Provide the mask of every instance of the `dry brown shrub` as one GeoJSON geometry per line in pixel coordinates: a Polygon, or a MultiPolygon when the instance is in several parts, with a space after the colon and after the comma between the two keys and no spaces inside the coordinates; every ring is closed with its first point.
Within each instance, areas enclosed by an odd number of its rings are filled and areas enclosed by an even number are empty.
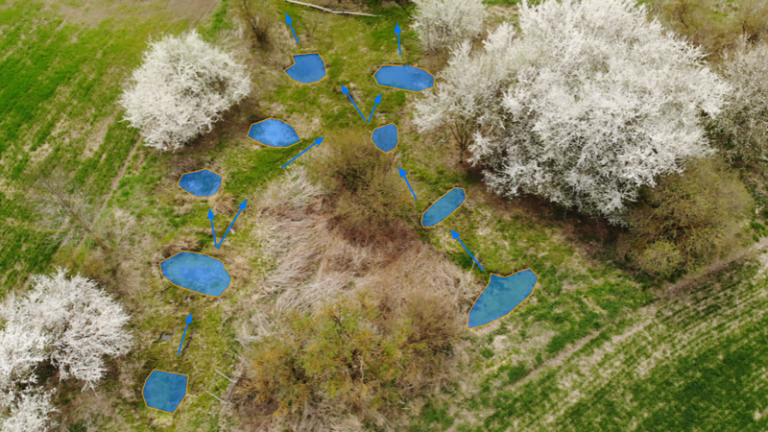
{"type": "Polygon", "coordinates": [[[694,271],[742,245],[749,215],[754,203],[739,176],[725,163],[717,158],[691,160],[683,174],[675,174],[660,178],[655,188],[642,188],[639,201],[630,207],[628,214],[628,232],[620,238],[618,251],[628,257],[641,269],[649,273],[667,276],[682,270],[694,271]]]}
{"type": "Polygon", "coordinates": [[[399,401],[407,397],[413,397],[430,390],[435,379],[451,369],[452,349],[462,330],[452,302],[432,292],[415,291],[404,295],[401,301],[386,303],[386,295],[368,290],[357,290],[352,294],[327,303],[313,315],[304,315],[296,311],[282,316],[282,331],[261,340],[252,350],[248,381],[240,388],[241,400],[248,400],[245,404],[274,408],[273,416],[291,425],[293,430],[328,430],[326,422],[341,412],[353,412],[363,420],[377,422],[392,415],[401,414],[399,401]]]}
{"type": "Polygon", "coordinates": [[[653,15],[661,21],[665,26],[686,37],[695,44],[704,48],[712,60],[717,61],[721,60],[724,52],[729,48],[737,44],[740,38],[745,38],[752,42],[764,39],[768,36],[768,3],[764,0],[736,0],[725,2],[717,0],[650,0],[648,4],[653,15]]]}
{"type": "Polygon", "coordinates": [[[211,208],[216,215],[223,214],[233,214],[238,208],[234,201],[234,196],[229,193],[218,193],[218,194],[208,199],[209,204],[209,208],[211,208]]]}
{"type": "Polygon", "coordinates": [[[253,296],[258,301],[249,305],[237,339],[250,351],[243,366],[249,379],[238,391],[237,402],[240,411],[257,430],[329,431],[349,429],[351,412],[358,418],[390,430],[403,414],[400,400],[437,389],[455,378],[456,342],[464,330],[467,310],[478,288],[471,274],[463,271],[416,237],[412,232],[395,241],[374,244],[355,242],[338,230],[320,204],[325,191],[306,180],[303,170],[293,177],[276,181],[252,201],[259,216],[255,231],[263,255],[272,257],[273,265],[253,296]],[[347,336],[340,336],[333,330],[336,325],[350,326],[347,336]],[[394,358],[383,354],[383,347],[394,350],[394,358]],[[316,350],[317,344],[328,344],[330,351],[316,350]],[[364,374],[356,370],[362,358],[364,374]],[[350,362],[338,364],[346,356],[352,356],[350,362]],[[330,395],[328,388],[338,388],[340,392],[330,395]],[[390,379],[387,370],[397,372],[390,379]]]}
{"type": "Polygon", "coordinates": [[[406,207],[414,203],[398,176],[396,159],[394,155],[385,154],[376,148],[370,139],[370,132],[366,130],[353,131],[346,130],[329,136],[328,140],[334,144],[325,147],[316,153],[310,165],[310,176],[333,192],[332,201],[334,227],[352,242],[362,245],[396,241],[411,231],[405,228],[399,219],[406,207]]]}
{"type": "Polygon", "coordinates": [[[78,272],[82,274],[83,276],[97,280],[104,284],[108,283],[114,279],[115,271],[115,265],[109,262],[108,256],[100,249],[93,249],[87,256],[78,272]]]}
{"type": "Polygon", "coordinates": [[[172,256],[183,250],[191,251],[195,251],[199,250],[199,242],[194,236],[184,235],[179,237],[175,238],[168,243],[163,250],[163,257],[167,258],[172,256]]]}

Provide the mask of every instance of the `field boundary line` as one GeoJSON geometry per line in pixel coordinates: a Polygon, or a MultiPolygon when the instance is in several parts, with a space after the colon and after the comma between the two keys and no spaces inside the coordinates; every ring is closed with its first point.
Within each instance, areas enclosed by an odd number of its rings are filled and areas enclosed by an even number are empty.
{"type": "Polygon", "coordinates": [[[305,6],[318,9],[319,10],[330,13],[348,15],[352,15],[372,17],[378,17],[378,15],[368,14],[369,13],[351,11],[335,10],[312,4],[302,2],[294,0],[283,0],[290,3],[291,3],[305,6]]]}
{"type": "Polygon", "coordinates": [[[120,169],[118,173],[113,180],[111,187],[99,210],[96,215],[96,220],[94,221],[94,225],[99,221],[108,204],[124,175],[134,155],[142,140],[140,136],[132,147],[123,165],[120,169]]]}

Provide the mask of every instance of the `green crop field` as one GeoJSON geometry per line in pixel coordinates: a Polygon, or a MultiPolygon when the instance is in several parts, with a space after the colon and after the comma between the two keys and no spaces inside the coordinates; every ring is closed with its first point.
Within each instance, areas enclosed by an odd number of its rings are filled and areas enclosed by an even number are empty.
{"type": "Polygon", "coordinates": [[[109,192],[114,179],[139,135],[124,123],[118,122],[116,101],[125,73],[136,65],[149,37],[181,28],[184,24],[159,14],[148,19],[112,18],[90,24],[72,23],[37,2],[5,1],[0,4],[0,49],[3,55],[0,65],[0,208],[4,216],[0,221],[3,244],[0,254],[0,291],[4,291],[25,281],[28,274],[46,270],[57,247],[48,241],[49,234],[36,225],[29,198],[31,185],[38,176],[55,168],[74,173],[74,180],[92,195],[98,204],[100,197],[109,192]]]}
{"type": "Polygon", "coordinates": [[[554,430],[571,431],[597,430],[604,431],[765,431],[768,390],[761,384],[766,372],[760,360],[765,355],[768,339],[765,314],[767,278],[760,264],[746,266],[733,266],[718,277],[707,281],[698,288],[671,298],[663,298],[625,315],[614,325],[603,328],[579,348],[535,367],[514,358],[520,338],[510,334],[506,350],[485,361],[478,387],[470,392],[460,392],[437,398],[446,401],[444,406],[434,401],[420,414],[421,430],[446,430],[446,426],[429,415],[438,406],[454,421],[456,431],[554,430]]]}

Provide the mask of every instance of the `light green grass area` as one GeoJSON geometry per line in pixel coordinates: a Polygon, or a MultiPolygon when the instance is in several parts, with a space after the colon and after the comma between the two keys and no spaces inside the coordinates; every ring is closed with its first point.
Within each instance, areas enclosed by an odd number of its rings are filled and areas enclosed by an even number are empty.
{"type": "Polygon", "coordinates": [[[47,243],[48,234],[37,227],[29,203],[29,189],[36,177],[55,168],[74,173],[74,180],[90,193],[97,197],[108,192],[112,181],[139,135],[124,123],[114,122],[117,110],[115,103],[124,74],[137,64],[148,37],[164,32],[178,31],[184,24],[161,15],[127,21],[114,18],[99,22],[94,28],[66,23],[63,18],[45,9],[41,3],[16,1],[0,4],[0,27],[3,35],[0,46],[3,56],[0,62],[0,210],[4,217],[0,218],[0,232],[4,244],[0,251],[0,294],[24,281],[29,273],[45,271],[57,246],[47,243]]]}
{"type": "MultiPolygon", "coordinates": [[[[716,279],[691,292],[681,293],[671,299],[662,299],[623,317],[619,325],[603,328],[598,336],[571,354],[528,373],[525,368],[508,363],[487,375],[480,385],[481,391],[467,398],[451,401],[454,406],[451,417],[457,425],[456,431],[497,431],[516,430],[539,431],[632,431],[758,431],[766,429],[767,391],[761,384],[765,372],[760,359],[766,355],[768,336],[764,311],[768,305],[765,294],[768,281],[765,274],[755,275],[759,266],[733,266],[716,279]]],[[[427,430],[446,430],[436,424],[427,430]]],[[[422,422],[430,413],[422,411],[422,422]]]]}
{"type": "MultiPolygon", "coordinates": [[[[275,0],[267,0],[274,9],[273,48],[264,52],[248,47],[256,97],[233,109],[209,136],[176,153],[159,153],[142,147],[126,160],[139,135],[118,120],[117,98],[121,82],[138,63],[148,38],[197,26],[207,40],[230,44],[237,27],[232,21],[237,2],[224,0],[203,24],[171,20],[164,11],[132,15],[129,11],[93,26],[61,23],[63,18],[35,3],[0,1],[0,53],[0,220],[0,294],[20,285],[30,273],[49,271],[52,264],[61,264],[100,280],[127,305],[136,342],[133,352],[115,364],[96,393],[81,393],[77,382],[66,382],[55,398],[64,430],[137,431],[225,431],[239,425],[206,390],[221,396],[228,386],[214,370],[233,376],[243,351],[233,327],[244,314],[243,301],[257,294],[258,275],[269,270],[251,233],[237,226],[220,249],[213,247],[207,213],[217,200],[192,200],[175,185],[180,173],[206,167],[224,175],[223,194],[236,205],[256,194],[286,171],[279,167],[320,137],[342,129],[375,128],[394,121],[402,135],[395,156],[399,158],[419,199],[407,219],[424,239],[464,269],[473,269],[473,262],[449,231],[454,229],[487,270],[474,269],[478,296],[492,272],[505,275],[530,267],[540,276],[533,296],[509,316],[468,336],[471,362],[462,374],[467,390],[454,389],[430,399],[413,418],[412,431],[597,430],[730,430],[764,430],[765,392],[760,390],[760,355],[765,355],[764,275],[750,283],[754,268],[733,270],[730,276],[675,300],[654,302],[645,282],[607,262],[590,257],[563,222],[538,216],[518,201],[505,201],[486,192],[478,176],[459,169],[454,144],[435,134],[419,134],[411,124],[413,102],[419,95],[378,87],[371,76],[382,63],[406,63],[437,70],[441,61],[421,54],[406,10],[397,6],[370,9],[380,17],[362,18],[329,14],[275,0]],[[69,169],[100,205],[122,166],[126,170],[102,217],[108,221],[119,209],[125,229],[106,238],[117,251],[109,260],[94,249],[47,245],[25,198],[32,181],[55,166],[69,169]],[[158,266],[166,246],[183,237],[197,241],[195,250],[224,260],[236,282],[221,299],[204,298],[173,286],[161,279],[158,266]],[[189,394],[174,416],[147,409],[141,397],[142,384],[153,367],[190,375],[189,394]],[[290,149],[263,149],[245,137],[250,124],[268,117],[282,118],[295,126],[305,142],[290,149]],[[466,187],[469,199],[461,209],[434,230],[423,230],[417,222],[428,206],[453,186],[466,187]],[[317,52],[326,60],[328,76],[318,84],[306,86],[293,82],[281,71],[292,63],[290,54],[317,52]],[[363,121],[339,86],[346,85],[366,118],[379,92],[383,97],[370,124],[363,121]],[[181,357],[176,355],[187,314],[194,314],[181,357]],[[296,45],[283,17],[290,13],[301,45],[296,45]],[[396,22],[403,27],[403,57],[397,55],[396,22]]],[[[214,223],[222,233],[236,213],[218,212],[214,223]]],[[[248,208],[241,219],[257,218],[248,208]]],[[[467,312],[474,297],[461,304],[467,312]]]]}
{"type": "MultiPolygon", "coordinates": [[[[214,370],[233,375],[239,348],[232,329],[234,297],[217,301],[193,295],[163,282],[156,267],[164,243],[182,228],[204,220],[207,203],[193,203],[188,214],[181,214],[170,188],[164,195],[156,193],[168,176],[168,163],[179,155],[159,154],[141,147],[131,160],[125,160],[138,139],[138,132],[122,122],[116,100],[130,71],[137,66],[149,39],[191,28],[192,22],[175,17],[172,11],[150,5],[102,5],[116,8],[114,15],[84,23],[33,2],[0,2],[0,53],[0,201],[0,231],[3,245],[0,249],[0,294],[21,286],[29,274],[50,272],[52,265],[66,265],[73,271],[98,278],[111,294],[118,296],[132,316],[130,330],[135,338],[134,350],[117,364],[110,360],[108,376],[94,392],[80,393],[81,385],[75,381],[57,382],[44,375],[46,386],[60,386],[53,400],[59,411],[52,416],[66,430],[140,431],[163,430],[217,431],[233,422],[218,415],[219,402],[205,393],[205,389],[222,396],[226,387],[214,370]],[[128,224],[123,233],[113,232],[106,237],[114,252],[107,258],[86,242],[84,249],[73,244],[57,251],[59,245],[47,243],[48,233],[38,226],[28,193],[36,178],[58,168],[73,174],[75,182],[93,197],[93,204],[100,207],[123,165],[128,168],[101,220],[109,220],[115,208],[125,212],[128,224]],[[153,368],[190,374],[189,393],[180,411],[174,416],[147,409],[141,396],[142,384],[153,368]],[[186,336],[184,354],[177,357],[185,316],[192,311],[194,320],[186,336]],[[168,342],[160,338],[162,333],[173,334],[168,342]]],[[[228,26],[215,21],[202,23],[201,33],[211,39],[228,26]]],[[[79,2],[67,6],[83,7],[79,2]]]]}

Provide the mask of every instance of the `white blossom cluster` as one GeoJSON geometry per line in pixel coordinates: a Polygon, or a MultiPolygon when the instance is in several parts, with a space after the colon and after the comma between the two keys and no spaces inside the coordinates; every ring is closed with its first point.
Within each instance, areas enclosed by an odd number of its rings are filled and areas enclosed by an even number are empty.
{"type": "Polygon", "coordinates": [[[134,71],[119,101],[126,112],[124,119],[133,126],[140,129],[146,145],[162,150],[175,150],[202,133],[210,131],[214,123],[220,120],[222,113],[249,94],[251,86],[250,78],[244,66],[236,61],[231,55],[204,41],[197,32],[193,31],[178,37],[168,36],[151,44],[140,67],[134,71]]]}
{"type": "Polygon", "coordinates": [[[477,37],[481,31],[483,22],[486,16],[485,6],[481,0],[414,0],[416,7],[416,14],[414,18],[415,28],[419,34],[421,41],[429,48],[439,48],[449,46],[465,39],[477,37]]]}
{"type": "Polygon", "coordinates": [[[703,52],[679,38],[665,32],[657,21],[649,21],[643,8],[628,0],[548,0],[537,6],[523,5],[520,12],[520,34],[515,38],[511,25],[502,25],[486,39],[484,50],[472,55],[467,44],[456,50],[449,66],[444,70],[438,92],[419,103],[416,123],[423,129],[459,124],[474,131],[471,161],[484,166],[487,185],[501,195],[536,194],[565,206],[575,206],[585,213],[603,215],[614,223],[621,223],[625,204],[635,199],[640,185],[654,186],[656,176],[682,171],[683,161],[710,153],[702,122],[702,114],[714,117],[719,113],[729,86],[702,63],[703,52]]]}
{"type": "Polygon", "coordinates": [[[53,276],[37,275],[33,277],[34,287],[22,296],[9,295],[0,307],[0,375],[0,414],[5,407],[10,407],[10,417],[0,418],[0,431],[33,431],[44,430],[47,413],[51,411],[50,396],[35,388],[36,380],[33,369],[42,362],[47,361],[59,368],[60,380],[71,376],[86,383],[83,388],[92,387],[105,374],[104,356],[117,356],[127,353],[131,345],[131,336],[123,329],[129,319],[121,304],[114,300],[92,280],[79,276],[68,277],[66,271],[60,268],[53,276]]]}
{"type": "Polygon", "coordinates": [[[733,85],[733,91],[729,94],[723,114],[717,118],[715,125],[724,135],[724,141],[728,144],[725,153],[731,159],[741,159],[748,162],[760,159],[766,160],[768,147],[768,43],[762,42],[751,47],[746,40],[742,40],[728,56],[722,69],[723,76],[733,85]]]}

